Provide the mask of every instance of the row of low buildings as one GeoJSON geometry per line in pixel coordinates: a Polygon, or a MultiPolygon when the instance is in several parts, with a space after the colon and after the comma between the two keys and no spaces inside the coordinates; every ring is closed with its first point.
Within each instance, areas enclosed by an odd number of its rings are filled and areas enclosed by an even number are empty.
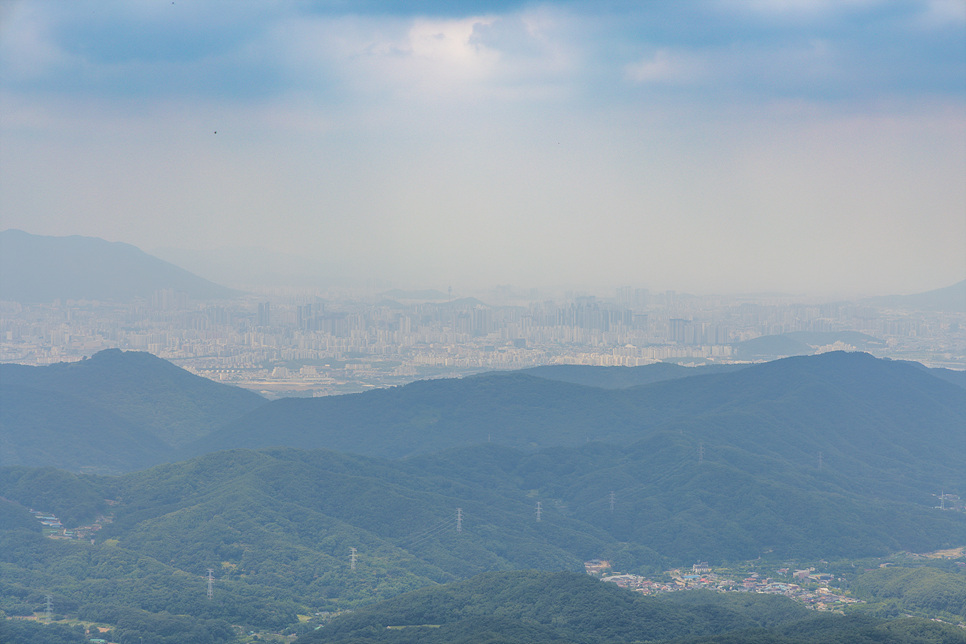
{"type": "MultiPolygon", "coordinates": [[[[609,574],[609,563],[601,560],[585,561],[585,570],[607,582],[647,595],[701,589],[723,592],[750,592],[783,595],[817,610],[837,610],[848,604],[862,601],[828,587],[828,582],[833,580],[831,575],[815,574],[813,569],[795,571],[792,576],[799,583],[766,577],[753,573],[742,579],[734,579],[716,574],[706,562],[696,563],[688,574],[678,570],[669,571],[663,580],[653,580],[639,575],[620,573],[609,574]],[[808,582],[809,588],[800,584],[808,582]]],[[[789,576],[789,569],[779,569],[778,573],[784,577],[789,576]]]]}
{"type": "Polygon", "coordinates": [[[70,529],[66,528],[54,514],[34,509],[28,510],[43,526],[45,536],[55,539],[80,540],[90,539],[93,544],[95,535],[101,529],[103,524],[110,521],[110,517],[98,516],[92,524],[70,529]]]}

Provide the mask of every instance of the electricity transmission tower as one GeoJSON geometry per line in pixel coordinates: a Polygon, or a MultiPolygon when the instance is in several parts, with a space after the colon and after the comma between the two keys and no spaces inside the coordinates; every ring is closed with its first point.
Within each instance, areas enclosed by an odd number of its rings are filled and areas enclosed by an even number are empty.
{"type": "Polygon", "coordinates": [[[541,521],[542,507],[542,505],[540,501],[538,501],[536,507],[536,521],[539,522],[541,521]]]}
{"type": "Polygon", "coordinates": [[[207,571],[207,597],[210,601],[213,597],[213,580],[214,582],[213,574],[214,570],[210,568],[207,571]]]}
{"type": "Polygon", "coordinates": [[[350,570],[354,571],[356,570],[357,552],[356,548],[352,547],[350,550],[350,570]]]}
{"type": "Polygon", "coordinates": [[[51,623],[53,610],[52,603],[52,595],[46,595],[45,598],[46,602],[45,611],[45,624],[49,625],[51,623]]]}
{"type": "Polygon", "coordinates": [[[457,515],[456,532],[461,535],[462,529],[462,509],[457,507],[457,515]]]}

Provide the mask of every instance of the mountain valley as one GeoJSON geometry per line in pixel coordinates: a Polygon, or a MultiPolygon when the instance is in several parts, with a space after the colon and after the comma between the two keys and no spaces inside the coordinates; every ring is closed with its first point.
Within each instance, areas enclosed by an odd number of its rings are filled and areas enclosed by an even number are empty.
{"type": "MultiPolygon", "coordinates": [[[[966,486],[966,390],[916,365],[838,352],[615,388],[596,387],[523,373],[490,374],[450,381],[427,381],[383,391],[323,399],[265,400],[191,376],[151,357],[114,352],[72,365],[28,369],[4,364],[4,436],[70,449],[47,453],[58,469],[23,465],[0,467],[0,608],[9,616],[35,613],[48,595],[61,615],[144,633],[170,628],[173,639],[199,628],[213,641],[231,641],[240,629],[295,633],[345,611],[363,620],[363,606],[493,575],[529,570],[581,572],[588,560],[606,560],[613,570],[653,576],[702,561],[715,568],[753,560],[766,564],[884,560],[890,553],[935,551],[966,545],[966,513],[953,502],[966,486]],[[58,517],[63,529],[40,528],[30,509],[58,517]],[[212,599],[205,601],[206,572],[212,570],[212,599]],[[68,458],[71,451],[92,458],[83,465],[68,458]]],[[[530,619],[491,622],[468,615],[436,619],[440,641],[480,628],[511,641],[612,641],[539,625],[530,619]]],[[[654,637],[713,638],[741,631],[775,636],[782,624],[750,621],[741,608],[718,606],[717,611],[734,611],[727,632],[701,627],[663,631],[654,637]]],[[[869,617],[836,622],[835,629],[887,629],[880,599],[869,617]]],[[[628,381],[638,376],[584,373],[581,380],[628,381]]],[[[355,627],[316,631],[323,641],[338,641],[355,627]]],[[[534,584],[532,577],[504,577],[502,584],[534,584]]],[[[387,641],[404,641],[416,631],[402,630],[387,641]]],[[[672,623],[679,607],[660,604],[672,623]]]]}

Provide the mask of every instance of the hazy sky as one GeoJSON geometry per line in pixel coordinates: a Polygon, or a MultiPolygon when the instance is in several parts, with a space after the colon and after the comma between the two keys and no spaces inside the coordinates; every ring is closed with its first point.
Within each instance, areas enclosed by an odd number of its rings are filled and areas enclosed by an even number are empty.
{"type": "Polygon", "coordinates": [[[966,0],[831,0],[487,2],[104,0],[0,1],[0,227],[52,235],[80,234],[133,243],[144,249],[252,246],[324,259],[343,278],[387,279],[400,286],[638,285],[703,293],[749,291],[907,293],[949,285],[966,277],[966,0]]]}

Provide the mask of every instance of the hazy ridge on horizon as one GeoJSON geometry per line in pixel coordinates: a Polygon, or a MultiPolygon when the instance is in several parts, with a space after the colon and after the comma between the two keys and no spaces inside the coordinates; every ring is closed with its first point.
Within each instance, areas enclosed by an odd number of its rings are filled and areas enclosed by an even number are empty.
{"type": "Polygon", "coordinates": [[[154,254],[214,281],[237,287],[295,287],[324,289],[334,287],[347,287],[374,292],[396,289],[415,291],[434,288],[444,293],[450,287],[457,293],[481,296],[502,286],[522,294],[532,291],[542,297],[551,293],[559,295],[569,292],[593,294],[608,294],[621,287],[651,288],[656,291],[672,290],[681,295],[740,297],[803,297],[833,300],[852,300],[878,298],[884,302],[887,298],[917,296],[960,287],[966,280],[966,268],[963,276],[952,274],[945,283],[925,283],[917,290],[900,291],[881,287],[874,291],[863,291],[840,286],[817,290],[806,288],[797,290],[787,289],[750,290],[739,285],[729,289],[686,291],[675,285],[673,277],[661,276],[662,289],[650,287],[647,278],[627,279],[612,277],[609,282],[529,285],[524,282],[505,284],[476,285],[463,289],[458,281],[399,282],[389,274],[367,276],[365,280],[353,278],[340,282],[331,276],[340,270],[335,263],[305,255],[275,252],[263,247],[222,247],[208,250],[167,247],[153,249],[154,254]]]}
{"type": "MultiPolygon", "coordinates": [[[[83,278],[90,295],[79,297],[59,295],[58,299],[104,299],[110,288],[106,285],[113,279],[129,281],[137,269],[143,286],[139,291],[125,285],[120,292],[147,297],[158,288],[171,288],[196,294],[209,293],[199,299],[225,297],[231,293],[218,285],[224,284],[240,290],[247,288],[266,289],[293,287],[310,291],[314,289],[348,288],[369,293],[398,289],[391,278],[385,276],[363,281],[333,276],[340,274],[337,266],[323,259],[273,252],[261,247],[222,247],[210,250],[160,249],[151,254],[127,242],[109,242],[98,237],[37,235],[13,229],[0,232],[5,252],[4,270],[0,275],[0,286],[6,281],[8,294],[13,283],[19,286],[13,299],[27,297],[34,300],[41,296],[29,294],[31,287],[41,293],[55,293],[57,281],[70,274],[74,282],[83,278]],[[94,252],[101,262],[118,253],[113,266],[102,272],[83,277],[94,256],[94,252]],[[136,261],[131,255],[134,250],[144,255],[136,261]],[[210,282],[206,292],[198,280],[210,282]],[[190,284],[190,274],[197,276],[196,284],[190,284]],[[183,272],[174,278],[172,267],[183,272]]],[[[955,283],[912,293],[887,292],[873,295],[860,294],[847,297],[839,293],[816,294],[725,292],[706,294],[677,293],[679,297],[715,295],[730,297],[805,297],[823,299],[865,299],[882,304],[922,301],[936,305],[947,293],[954,305],[953,310],[966,310],[966,279],[955,283]],[[959,300],[963,300],[962,307],[957,309],[959,300]]],[[[497,285],[465,293],[478,296],[517,293],[517,297],[531,295],[539,299],[550,294],[578,293],[611,294],[615,288],[634,287],[633,283],[615,282],[610,285],[560,285],[542,288],[531,288],[526,285],[497,285]]],[[[436,286],[440,294],[453,292],[452,284],[436,286]]],[[[413,292],[427,289],[417,284],[406,287],[413,292]]]]}

